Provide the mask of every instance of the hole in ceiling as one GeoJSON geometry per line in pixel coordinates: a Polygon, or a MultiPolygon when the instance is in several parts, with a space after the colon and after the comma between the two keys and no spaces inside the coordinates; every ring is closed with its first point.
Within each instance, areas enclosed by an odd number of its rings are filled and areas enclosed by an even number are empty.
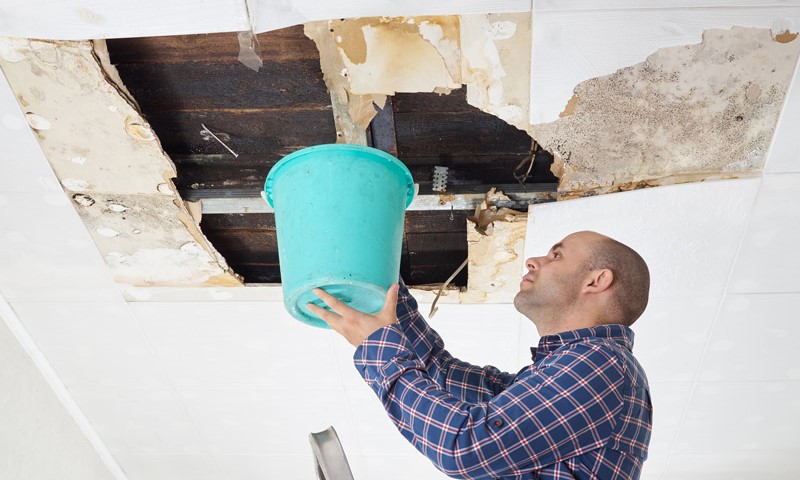
{"type": "MultiPolygon", "coordinates": [[[[263,66],[257,73],[238,61],[239,45],[236,33],[119,39],[107,40],[110,58],[177,169],[176,187],[185,200],[259,198],[267,172],[283,156],[304,147],[337,142],[330,98],[319,65],[319,55],[314,42],[305,36],[301,25],[258,35],[263,66]]],[[[371,122],[367,137],[373,146],[393,153],[409,167],[423,195],[433,195],[434,166],[448,167],[445,195],[484,194],[493,186],[512,196],[515,192],[554,191],[558,180],[549,170],[552,158],[547,152],[537,148],[533,165],[528,164],[532,142],[528,134],[466,103],[465,87],[446,96],[433,93],[405,93],[392,96],[386,109],[371,122]]],[[[411,286],[437,285],[446,280],[467,257],[467,218],[475,212],[471,209],[432,209],[407,211],[401,266],[401,274],[411,286]]],[[[274,219],[271,213],[236,213],[202,214],[201,227],[205,235],[246,283],[279,283],[280,277],[274,219]]],[[[467,268],[451,284],[460,287],[467,286],[467,268]]]]}

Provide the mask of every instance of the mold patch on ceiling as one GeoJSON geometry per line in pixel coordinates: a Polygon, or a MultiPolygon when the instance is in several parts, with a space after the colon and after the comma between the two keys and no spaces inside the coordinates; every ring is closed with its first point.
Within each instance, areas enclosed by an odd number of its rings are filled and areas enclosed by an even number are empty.
{"type": "Polygon", "coordinates": [[[117,281],[139,286],[241,285],[240,279],[230,271],[225,261],[207,241],[174,188],[175,167],[162,149],[158,138],[142,116],[110,64],[104,42],[41,41],[0,37],[0,64],[49,162],[84,222],[117,281]]]}
{"type": "Polygon", "coordinates": [[[575,95],[558,121],[530,126],[532,136],[555,156],[554,173],[560,177],[559,198],[563,199],[666,184],[757,175],[761,172],[800,50],[800,41],[781,42],[767,29],[735,27],[729,30],[706,30],[701,44],[663,48],[649,56],[645,62],[621,69],[613,74],[584,81],[575,88],[575,95]]]}

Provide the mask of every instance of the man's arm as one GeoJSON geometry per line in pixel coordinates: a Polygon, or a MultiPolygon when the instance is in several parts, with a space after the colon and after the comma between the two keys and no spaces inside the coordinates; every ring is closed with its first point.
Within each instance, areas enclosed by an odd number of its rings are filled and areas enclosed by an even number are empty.
{"type": "Polygon", "coordinates": [[[476,404],[462,401],[441,388],[429,375],[400,326],[395,324],[384,327],[370,335],[356,350],[356,367],[381,400],[391,419],[403,435],[445,473],[456,478],[482,478],[529,473],[579,454],[605,446],[612,434],[622,408],[624,376],[619,360],[613,354],[596,345],[578,343],[549,359],[537,370],[521,376],[519,380],[490,401],[476,404]]]}
{"type": "Polygon", "coordinates": [[[401,278],[399,282],[399,291],[396,312],[398,322],[412,349],[423,363],[428,374],[437,384],[462,401],[473,402],[487,401],[502,391],[512,382],[516,375],[503,372],[492,366],[479,367],[456,359],[445,349],[441,337],[428,324],[418,309],[418,305],[401,278]]]}

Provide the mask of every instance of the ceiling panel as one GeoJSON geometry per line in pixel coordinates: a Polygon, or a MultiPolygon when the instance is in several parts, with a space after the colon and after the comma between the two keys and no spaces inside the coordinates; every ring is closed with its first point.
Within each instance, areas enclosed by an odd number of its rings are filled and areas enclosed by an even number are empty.
{"type": "Polygon", "coordinates": [[[14,303],[14,309],[20,317],[26,329],[35,339],[39,347],[56,370],[62,382],[69,388],[88,388],[92,387],[117,388],[169,388],[170,384],[148,342],[126,304],[120,301],[111,303],[60,302],[14,303]]]}
{"type": "Polygon", "coordinates": [[[702,297],[657,297],[651,298],[647,309],[633,327],[635,334],[634,351],[651,380],[662,382],[687,382],[695,379],[719,309],[720,298],[716,295],[702,297]],[[675,355],[675,344],[680,345],[681,355],[675,355]]]}
{"type": "MultiPolygon", "coordinates": [[[[277,454],[306,455],[310,449],[308,438],[309,432],[319,432],[334,424],[343,445],[354,445],[354,431],[346,405],[344,391],[341,387],[327,388],[302,388],[236,389],[222,389],[182,390],[180,396],[211,454],[277,454]]],[[[352,447],[346,451],[353,451],[352,447]]]]}
{"type": "Polygon", "coordinates": [[[112,454],[206,454],[206,449],[183,406],[177,392],[170,390],[85,388],[75,388],[70,390],[77,403],[112,454]]]}
{"type": "Polygon", "coordinates": [[[250,303],[231,302],[221,303],[166,303],[146,302],[131,305],[167,374],[175,388],[244,388],[286,386],[307,387],[308,378],[299,372],[314,372],[314,386],[332,386],[341,384],[341,376],[334,357],[333,332],[308,326],[290,317],[280,302],[250,303]]]}
{"type": "Polygon", "coordinates": [[[673,447],[675,451],[718,452],[740,450],[746,451],[774,450],[800,450],[800,438],[796,434],[796,423],[789,420],[796,418],[800,403],[800,382],[757,381],[753,382],[700,382],[694,387],[685,416],[681,424],[673,447]]]}
{"type": "Polygon", "coordinates": [[[699,380],[707,381],[800,381],[800,364],[797,360],[797,340],[800,336],[800,325],[797,320],[800,309],[800,293],[785,294],[727,295],[723,301],[717,322],[699,373],[699,380]],[[769,341],[758,341],[767,337],[769,341]],[[770,368],[763,367],[770,364],[770,368]]]}
{"type": "Polygon", "coordinates": [[[797,247],[800,243],[800,203],[797,198],[800,187],[800,173],[766,174],[757,196],[732,274],[729,292],[737,293],[800,292],[800,278],[794,268],[787,268],[787,265],[797,265],[799,256],[797,247]]]}

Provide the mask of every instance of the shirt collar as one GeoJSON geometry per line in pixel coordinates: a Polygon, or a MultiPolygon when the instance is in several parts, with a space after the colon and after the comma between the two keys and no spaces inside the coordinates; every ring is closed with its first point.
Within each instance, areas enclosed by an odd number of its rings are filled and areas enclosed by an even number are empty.
{"type": "Polygon", "coordinates": [[[534,362],[543,358],[562,346],[586,338],[595,337],[606,338],[615,341],[631,352],[632,351],[634,340],[634,332],[630,328],[620,324],[607,324],[549,335],[540,338],[538,346],[531,348],[532,358],[534,362]]]}

